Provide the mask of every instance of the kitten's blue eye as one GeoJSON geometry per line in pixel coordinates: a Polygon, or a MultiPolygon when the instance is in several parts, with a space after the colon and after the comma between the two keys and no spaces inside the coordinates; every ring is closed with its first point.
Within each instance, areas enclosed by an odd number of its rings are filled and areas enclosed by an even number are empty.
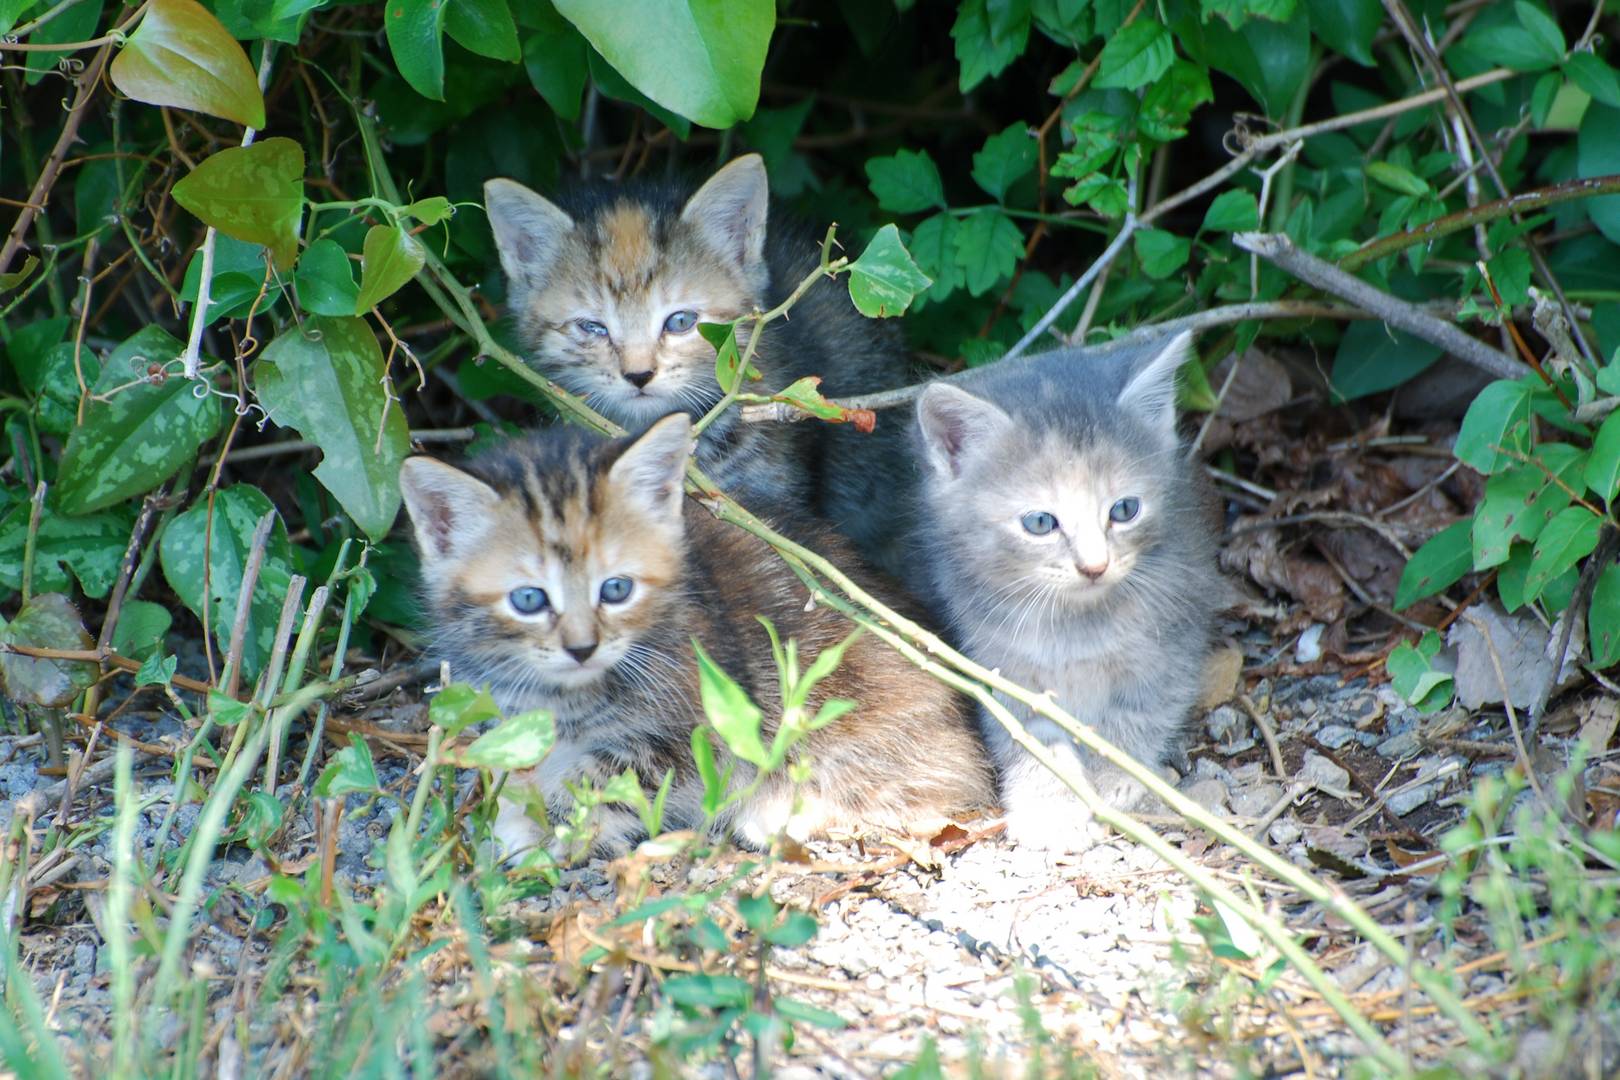
{"type": "Polygon", "coordinates": [[[607,327],[599,321],[588,319],[580,319],[575,323],[581,331],[590,336],[601,337],[606,337],[608,333],[607,327]]]}
{"type": "Polygon", "coordinates": [[[631,593],[633,586],[632,580],[627,577],[615,577],[605,580],[602,584],[600,590],[600,597],[603,603],[623,603],[631,593]]]}
{"type": "Polygon", "coordinates": [[[539,613],[548,606],[549,600],[545,590],[538,587],[528,586],[518,588],[509,593],[508,600],[514,610],[521,614],[528,615],[539,613]]]}
{"type": "Polygon", "coordinates": [[[1116,501],[1111,508],[1109,514],[1110,520],[1116,523],[1126,523],[1132,521],[1138,516],[1141,506],[1139,497],[1125,497],[1116,501]]]}
{"type": "Polygon", "coordinates": [[[697,324],[698,316],[696,312],[689,310],[683,310],[672,313],[665,321],[664,328],[666,332],[678,334],[687,332],[697,324]]]}
{"type": "Polygon", "coordinates": [[[1026,531],[1033,535],[1042,536],[1050,533],[1059,526],[1055,515],[1045,511],[1031,511],[1022,516],[1021,522],[1026,531]]]}

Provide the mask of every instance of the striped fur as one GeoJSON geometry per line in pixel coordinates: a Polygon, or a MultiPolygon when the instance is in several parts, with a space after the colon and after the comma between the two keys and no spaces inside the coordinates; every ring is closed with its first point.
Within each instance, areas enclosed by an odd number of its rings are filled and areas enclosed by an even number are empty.
{"type": "MultiPolygon", "coordinates": [[[[547,762],[517,782],[540,792],[554,820],[569,807],[565,782],[587,776],[598,784],[631,767],[651,794],[670,770],[674,772],[665,825],[677,829],[701,824],[702,787],[690,751],[691,732],[703,719],[692,640],[696,639],[764,711],[767,745],[781,713],[780,689],[768,639],[755,614],[769,618],[783,639],[795,638],[806,663],[854,629],[841,614],[807,605],[802,585],[766,544],[684,500],[679,484],[690,443],[690,421],[675,413],[635,440],[602,441],[577,430],[553,429],[502,445],[459,470],[425,457],[406,462],[401,478],[421,553],[436,656],[449,661],[452,678],[490,686],[503,711],[550,710],[560,737],[547,762]],[[545,588],[550,604],[539,615],[521,616],[507,597],[523,585],[545,588]],[[601,599],[604,580],[631,578],[630,596],[617,604],[601,599]],[[595,647],[583,661],[566,650],[595,647]]],[[[859,708],[809,736],[802,752],[814,765],[808,785],[797,793],[783,774],[773,775],[723,823],[756,847],[786,828],[796,836],[836,829],[924,830],[993,800],[989,768],[964,701],[869,635],[857,639],[813,699],[847,698],[859,708]]],[[[641,831],[634,814],[608,807],[599,820],[598,848],[621,850],[641,831]]],[[[546,840],[514,805],[503,809],[499,830],[509,847],[546,840]]],[[[793,529],[796,537],[842,561],[849,557],[824,529],[793,529]]],[[[731,761],[737,787],[753,779],[749,765],[731,761]]]]}
{"type": "MultiPolygon", "coordinates": [[[[528,358],[543,372],[633,433],[676,409],[699,418],[723,396],[714,373],[715,351],[695,328],[671,333],[665,323],[673,312],[693,311],[702,322],[725,323],[778,305],[817,266],[819,239],[778,214],[770,220],[765,168],[757,154],[727,164],[698,189],[667,183],[590,184],[559,195],[557,204],[505,178],[486,184],[486,204],[507,279],[509,308],[528,358]]],[[[697,451],[698,464],[726,491],[757,511],[809,509],[829,520],[870,558],[895,574],[902,568],[892,544],[897,533],[889,499],[905,469],[903,416],[880,416],[877,431],[864,436],[846,424],[743,424],[734,409],[706,428],[697,451]]],[[[821,392],[836,398],[886,389],[909,381],[903,344],[893,323],[863,318],[853,307],[842,282],[823,280],[810,287],[789,314],[763,329],[754,362],[763,379],[748,389],[771,393],[808,374],[822,377],[821,392]]]]}

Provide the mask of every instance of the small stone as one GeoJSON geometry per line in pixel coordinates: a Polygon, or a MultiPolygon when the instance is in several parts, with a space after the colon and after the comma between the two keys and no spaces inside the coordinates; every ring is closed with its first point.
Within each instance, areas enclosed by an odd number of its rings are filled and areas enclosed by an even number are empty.
{"type": "Polygon", "coordinates": [[[1323,746],[1332,750],[1338,750],[1356,737],[1356,732],[1351,728],[1338,724],[1329,724],[1320,729],[1315,736],[1316,741],[1323,746]]]}
{"type": "Polygon", "coordinates": [[[1231,795],[1230,804],[1234,815],[1245,817],[1259,818],[1269,810],[1283,794],[1283,789],[1277,784],[1265,783],[1248,787],[1235,792],[1231,795]]]}
{"type": "Polygon", "coordinates": [[[1232,757],[1251,749],[1257,745],[1257,740],[1252,736],[1248,736],[1231,743],[1222,743],[1216,748],[1223,756],[1232,757]]]}
{"type": "Polygon", "coordinates": [[[75,974],[93,974],[96,960],[96,950],[93,944],[86,942],[81,942],[74,946],[72,965],[72,969],[75,974]]]}
{"type": "Polygon", "coordinates": [[[1227,785],[1219,779],[1209,778],[1194,781],[1182,788],[1182,792],[1190,799],[1211,812],[1219,814],[1226,814],[1226,806],[1229,796],[1227,785]]]}
{"type": "Polygon", "coordinates": [[[1212,740],[1219,744],[1232,741],[1244,734],[1249,726],[1249,720],[1240,710],[1228,704],[1219,706],[1210,712],[1206,720],[1206,728],[1212,740]]]}
{"type": "Polygon", "coordinates": [[[1392,759],[1412,756],[1420,751],[1422,746],[1421,738],[1415,729],[1409,729],[1391,737],[1378,744],[1377,751],[1380,756],[1392,759]]]}
{"type": "Polygon", "coordinates": [[[874,992],[881,992],[886,984],[886,980],[884,976],[877,972],[872,972],[863,980],[863,984],[867,990],[874,992]]]}
{"type": "Polygon", "coordinates": [[[1309,664],[1321,659],[1323,654],[1321,639],[1326,628],[1323,624],[1317,623],[1307,628],[1300,636],[1295,647],[1294,659],[1297,664],[1309,664]]]}
{"type": "Polygon", "coordinates": [[[1348,790],[1350,779],[1348,772],[1325,757],[1313,751],[1306,751],[1299,774],[1301,780],[1315,785],[1321,788],[1341,791],[1348,790]]]}
{"type": "Polygon", "coordinates": [[[1429,802],[1434,797],[1434,785],[1426,783],[1398,792],[1387,799],[1385,805],[1395,816],[1403,816],[1429,802]]]}
{"type": "Polygon", "coordinates": [[[1302,835],[1302,831],[1297,823],[1286,817],[1278,820],[1271,825],[1267,834],[1271,842],[1281,847],[1286,847],[1298,841],[1302,835]]]}

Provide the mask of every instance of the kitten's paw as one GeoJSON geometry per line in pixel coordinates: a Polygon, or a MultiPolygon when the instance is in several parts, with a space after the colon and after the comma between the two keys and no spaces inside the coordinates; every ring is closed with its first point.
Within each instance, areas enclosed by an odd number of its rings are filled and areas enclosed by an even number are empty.
{"type": "Polygon", "coordinates": [[[1089,812],[1076,799],[1071,806],[1049,807],[1043,813],[1028,809],[1009,812],[1006,818],[1006,834],[1011,843],[1052,854],[1079,854],[1094,846],[1106,837],[1107,829],[1092,818],[1089,812]]]}

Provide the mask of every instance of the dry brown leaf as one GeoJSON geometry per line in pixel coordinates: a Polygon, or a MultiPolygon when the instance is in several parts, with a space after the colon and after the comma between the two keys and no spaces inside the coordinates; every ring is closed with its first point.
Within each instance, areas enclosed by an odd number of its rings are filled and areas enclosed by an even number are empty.
{"type": "MultiPolygon", "coordinates": [[[[1385,848],[1391,860],[1398,867],[1405,870],[1431,858],[1436,853],[1431,850],[1410,850],[1402,847],[1390,839],[1385,839],[1385,848]]],[[[1442,860],[1438,860],[1411,872],[1424,876],[1436,876],[1448,865],[1442,860]]]]}
{"type": "Polygon", "coordinates": [[[1233,699],[1240,692],[1244,655],[1236,645],[1228,644],[1213,654],[1205,664],[1199,708],[1205,710],[1212,709],[1233,699]]]}

